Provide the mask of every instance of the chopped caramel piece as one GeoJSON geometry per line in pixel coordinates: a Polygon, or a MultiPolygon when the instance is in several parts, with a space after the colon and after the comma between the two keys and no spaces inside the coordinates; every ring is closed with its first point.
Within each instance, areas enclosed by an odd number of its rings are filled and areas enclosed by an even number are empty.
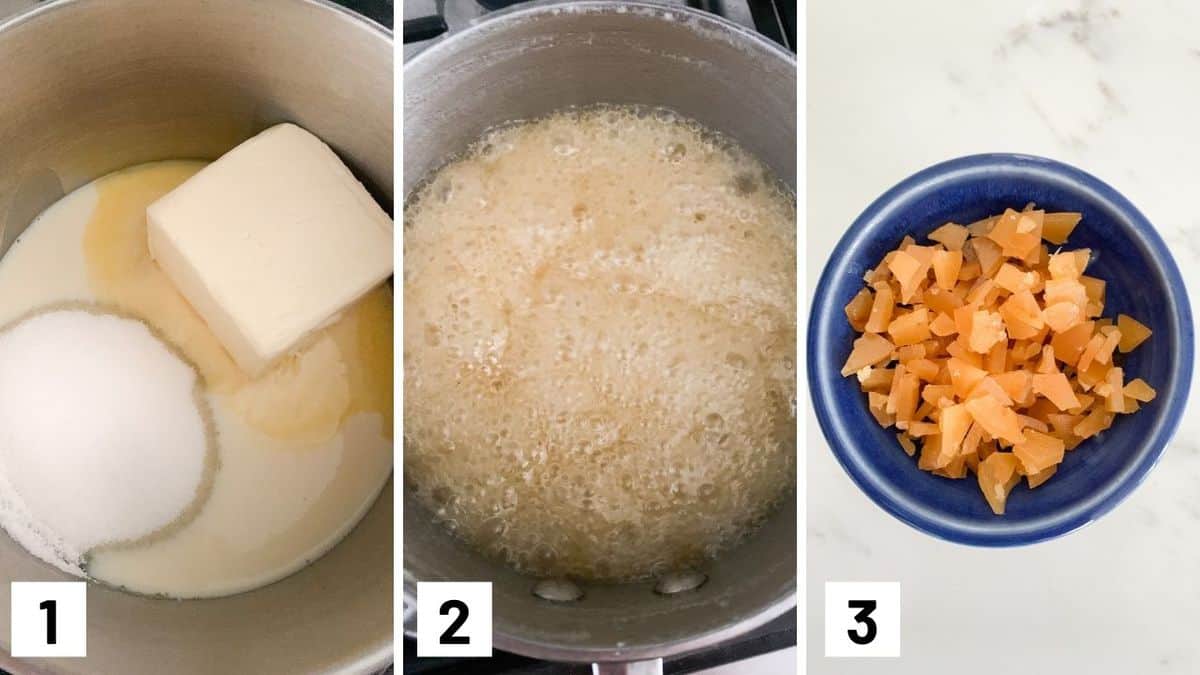
{"type": "Polygon", "coordinates": [[[974,387],[968,395],[968,400],[984,396],[989,396],[996,399],[1004,406],[1011,406],[1015,403],[1008,394],[997,382],[991,375],[987,375],[974,387]]]}
{"type": "Polygon", "coordinates": [[[958,404],[946,408],[942,410],[938,426],[941,434],[941,454],[947,458],[943,466],[952,458],[958,455],[963,441],[973,421],[971,415],[964,404],[958,404]]]}
{"type": "Polygon", "coordinates": [[[894,345],[885,338],[873,333],[865,333],[855,340],[853,348],[841,371],[842,376],[847,376],[858,371],[867,366],[873,366],[889,358],[894,350],[894,345]]]}
{"type": "Polygon", "coordinates": [[[1102,328],[1102,334],[1104,334],[1104,341],[1094,357],[1096,361],[1105,364],[1110,363],[1113,352],[1117,348],[1121,338],[1121,334],[1119,330],[1112,328],[1106,331],[1102,328]]]}
{"type": "Polygon", "coordinates": [[[924,299],[925,305],[932,311],[953,316],[954,311],[964,304],[963,300],[953,293],[939,289],[933,288],[924,294],[924,299]]]}
{"type": "Polygon", "coordinates": [[[892,259],[888,264],[888,268],[900,284],[901,290],[901,302],[908,303],[921,284],[926,280],[926,271],[929,267],[923,264],[909,252],[902,250],[896,252],[892,259]]]}
{"type": "Polygon", "coordinates": [[[1076,375],[1076,380],[1080,386],[1085,391],[1089,391],[1094,387],[1103,382],[1106,378],[1109,367],[1097,361],[1093,361],[1085,370],[1077,370],[1076,375]]]}
{"type": "Polygon", "coordinates": [[[1032,389],[1037,394],[1043,396],[1062,412],[1080,406],[1080,401],[1076,396],[1067,377],[1062,372],[1048,374],[1036,374],[1032,376],[1032,389]]]}
{"type": "Polygon", "coordinates": [[[1073,278],[1059,279],[1052,279],[1045,281],[1043,291],[1043,304],[1048,307],[1062,302],[1071,303],[1082,309],[1086,307],[1088,301],[1086,289],[1078,280],[1073,278]]]}
{"type": "Polygon", "coordinates": [[[990,216],[970,223],[967,227],[969,234],[974,237],[982,237],[988,234],[994,226],[998,216],[990,216]]]}
{"type": "Polygon", "coordinates": [[[1081,438],[1086,439],[1110,427],[1114,418],[1114,415],[1097,406],[1084,420],[1077,424],[1073,430],[1073,433],[1081,438]]]}
{"type": "Polygon", "coordinates": [[[946,290],[953,289],[957,283],[962,265],[962,251],[945,251],[939,250],[934,252],[932,262],[936,283],[939,288],[946,290]]]}
{"type": "Polygon", "coordinates": [[[1004,321],[1009,337],[1016,339],[1028,339],[1034,336],[1045,324],[1042,310],[1033,294],[1028,290],[1016,291],[1000,305],[999,311],[1004,321]]]}
{"type": "Polygon", "coordinates": [[[954,459],[944,467],[938,469],[934,469],[932,473],[939,476],[952,479],[961,479],[966,477],[968,470],[965,457],[959,456],[954,459]]]}
{"type": "Polygon", "coordinates": [[[1085,312],[1076,304],[1069,302],[1060,302],[1047,306],[1042,312],[1043,321],[1056,333],[1062,333],[1079,324],[1084,320],[1085,312]]]}
{"type": "Polygon", "coordinates": [[[920,399],[919,394],[920,380],[915,374],[905,372],[896,376],[892,394],[889,397],[894,399],[889,401],[888,412],[894,412],[897,422],[913,420],[915,412],[919,404],[920,399]]]}
{"type": "Polygon", "coordinates": [[[993,242],[1000,246],[1002,255],[1017,258],[1025,258],[1040,245],[1044,213],[1035,212],[1021,213],[1009,209],[1000,216],[995,225],[986,236],[993,242]]]}
{"type": "Polygon", "coordinates": [[[1038,373],[1045,374],[1060,372],[1058,368],[1054,355],[1054,351],[1052,345],[1043,345],[1041,359],[1036,369],[1038,373]]]}
{"type": "Polygon", "coordinates": [[[924,306],[892,320],[888,327],[887,332],[897,346],[912,345],[922,342],[930,337],[928,310],[924,306]]]}
{"type": "Polygon", "coordinates": [[[952,402],[955,395],[953,386],[942,384],[931,384],[924,387],[922,391],[922,400],[933,405],[938,406],[943,399],[948,400],[952,402]]]}
{"type": "Polygon", "coordinates": [[[1029,291],[1037,286],[1041,276],[1031,271],[1024,271],[1013,264],[1007,262],[1002,264],[995,278],[996,285],[1012,293],[1017,293],[1023,291],[1029,291]]]}
{"type": "Polygon", "coordinates": [[[869,409],[872,414],[881,427],[886,428],[892,426],[895,422],[894,417],[886,412],[886,404],[889,396],[875,392],[868,392],[869,409]]]}
{"type": "Polygon", "coordinates": [[[857,372],[858,377],[860,384],[860,388],[865,391],[891,390],[890,389],[894,373],[894,369],[886,368],[876,368],[867,366],[857,372]]]}
{"type": "Polygon", "coordinates": [[[981,278],[969,289],[965,297],[966,302],[977,306],[985,304],[990,305],[992,300],[996,298],[995,292],[997,288],[994,280],[981,278]]]}
{"type": "Polygon", "coordinates": [[[938,424],[929,422],[915,422],[908,425],[908,434],[913,437],[921,437],[939,433],[940,429],[938,424]]]}
{"type": "Polygon", "coordinates": [[[1106,283],[1104,280],[1086,275],[1079,276],[1079,282],[1085,287],[1085,291],[1090,304],[1094,303],[1098,308],[1102,309],[1105,301],[1106,283]]]}
{"type": "Polygon", "coordinates": [[[1076,395],[1076,396],[1080,403],[1080,404],[1077,408],[1073,408],[1067,411],[1073,414],[1081,414],[1089,410],[1089,409],[1094,402],[1096,397],[1088,394],[1080,393],[1076,395]]]}
{"type": "Polygon", "coordinates": [[[969,234],[969,230],[964,226],[953,223],[946,223],[929,234],[928,239],[935,242],[941,243],[945,246],[947,250],[961,252],[969,234]]]}
{"type": "Polygon", "coordinates": [[[853,328],[859,332],[863,332],[866,328],[867,319],[869,318],[871,308],[873,301],[873,296],[871,292],[868,288],[862,288],[846,306],[844,310],[848,320],[853,328]]]}
{"type": "Polygon", "coordinates": [[[921,380],[928,382],[932,382],[936,380],[941,370],[939,364],[931,360],[923,358],[909,360],[906,365],[909,370],[921,380]]]}
{"type": "Polygon", "coordinates": [[[940,449],[940,436],[936,434],[922,437],[922,442],[921,453],[918,462],[918,467],[923,470],[930,471],[940,468],[938,462],[941,456],[940,449]]]}
{"type": "Polygon", "coordinates": [[[872,303],[865,326],[865,332],[881,333],[885,332],[891,320],[895,307],[895,301],[894,294],[890,286],[884,285],[877,290],[872,303]]]}
{"type": "Polygon", "coordinates": [[[1061,437],[1065,435],[1073,435],[1073,428],[1084,419],[1084,415],[1063,413],[1061,414],[1051,414],[1047,415],[1047,420],[1055,433],[1061,437]]]}
{"type": "MultiPolygon", "coordinates": [[[[1048,266],[1049,275],[1052,280],[1077,280],[1083,275],[1083,269],[1080,265],[1081,259],[1076,255],[1074,251],[1068,251],[1055,254],[1049,257],[1048,266]]],[[[1086,259],[1081,261],[1086,264],[1086,259]]]]}
{"type": "Polygon", "coordinates": [[[1149,328],[1129,316],[1122,314],[1118,314],[1117,321],[1117,328],[1120,332],[1122,337],[1118,347],[1121,353],[1128,353],[1134,350],[1143,342],[1151,336],[1152,332],[1149,328]]]}
{"type": "Polygon", "coordinates": [[[1087,371],[1104,344],[1105,340],[1103,335],[1097,333],[1090,338],[1081,355],[1076,365],[1077,369],[1081,371],[1087,371]]]}
{"type": "Polygon", "coordinates": [[[1030,429],[1044,433],[1049,432],[1049,425],[1038,418],[1026,415],[1017,415],[1026,429],[1030,429]]]}
{"type": "Polygon", "coordinates": [[[978,310],[971,313],[971,325],[969,330],[968,345],[971,350],[978,353],[987,353],[996,343],[1005,340],[1007,336],[1003,321],[998,313],[985,310],[978,310]]]}
{"type": "Polygon", "coordinates": [[[1000,340],[995,343],[989,351],[984,361],[985,368],[989,373],[997,374],[1005,372],[1008,361],[1007,340],[1000,340]]]}
{"type": "Polygon", "coordinates": [[[1038,473],[1026,475],[1028,486],[1031,490],[1046,482],[1048,479],[1054,475],[1057,469],[1057,465],[1049,467],[1038,473]]]}
{"type": "Polygon", "coordinates": [[[1042,238],[1055,245],[1063,245],[1082,218],[1082,214],[1077,212],[1046,213],[1043,220],[1042,238]]]}
{"type": "Polygon", "coordinates": [[[961,268],[959,275],[960,280],[967,281],[972,280],[980,276],[982,272],[981,267],[978,261],[972,261],[970,262],[964,262],[961,268]]]}
{"type": "Polygon", "coordinates": [[[979,238],[970,240],[969,244],[975,253],[980,270],[980,276],[992,278],[1003,262],[1003,258],[1000,246],[988,239],[979,238]]]}
{"type": "Polygon", "coordinates": [[[1141,402],[1148,402],[1153,400],[1156,396],[1156,391],[1140,378],[1136,378],[1124,386],[1124,394],[1128,397],[1141,402]]]}
{"type": "Polygon", "coordinates": [[[953,319],[948,315],[944,313],[939,313],[930,325],[930,330],[935,336],[942,337],[953,335],[957,332],[953,319]]]}
{"type": "Polygon", "coordinates": [[[1123,369],[1119,367],[1113,367],[1108,370],[1104,383],[1108,386],[1106,408],[1109,412],[1120,413],[1125,413],[1124,404],[1125,399],[1123,377],[1123,369]]]}
{"type": "Polygon", "coordinates": [[[1023,472],[1027,475],[1035,474],[1061,463],[1064,457],[1065,445],[1061,440],[1042,432],[1027,429],[1024,433],[1024,441],[1014,445],[1013,452],[1021,464],[1023,472]]]}
{"type": "Polygon", "coordinates": [[[965,405],[974,419],[990,436],[1014,443],[1020,442],[1022,438],[1021,423],[1015,412],[1011,408],[1004,405],[993,396],[984,396],[968,400],[965,405]]]}
{"type": "Polygon", "coordinates": [[[993,512],[997,515],[1003,515],[1005,511],[1007,498],[1012,489],[1020,479],[1020,475],[1017,470],[1018,461],[1012,453],[994,452],[981,461],[978,466],[977,475],[979,486],[993,512]]]}
{"type": "Polygon", "coordinates": [[[1094,332],[1095,322],[1087,321],[1064,332],[1055,334],[1050,343],[1058,360],[1068,365],[1075,366],[1094,332]]]}
{"type": "Polygon", "coordinates": [[[978,383],[986,377],[988,372],[973,365],[960,358],[952,357],[947,361],[947,367],[955,396],[961,399],[965,399],[978,383]]]}
{"type": "Polygon", "coordinates": [[[1016,370],[994,375],[993,379],[1008,396],[1013,401],[1019,404],[1028,401],[1034,390],[1032,385],[1033,377],[1028,371],[1016,370]]]}

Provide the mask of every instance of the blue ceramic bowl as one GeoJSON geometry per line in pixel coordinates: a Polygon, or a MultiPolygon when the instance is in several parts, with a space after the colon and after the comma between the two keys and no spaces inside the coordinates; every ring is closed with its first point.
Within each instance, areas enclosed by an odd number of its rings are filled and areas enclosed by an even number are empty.
{"type": "Polygon", "coordinates": [[[880,507],[919,530],[954,542],[986,546],[1021,546],[1059,536],[1089,523],[1115,507],[1145,478],[1177,427],[1188,394],[1193,362],[1193,324],[1183,280],[1166,246],[1147,219],[1112,187],[1076,168],[1043,158],[1012,154],[984,154],[950,160],[917,173],[883,194],[858,217],[834,250],[822,274],[812,304],[807,345],[810,391],[820,425],[837,459],[856,484],[880,507]],[[1084,217],[1066,246],[1091,248],[1094,257],[1087,274],[1107,280],[1106,317],[1125,312],[1149,326],[1155,334],[1123,362],[1127,378],[1140,377],[1157,389],[1158,397],[1133,415],[1120,415],[1112,428],[1069,452],[1054,478],[1031,492],[1023,481],[1011,493],[1005,517],[993,515],[973,478],[950,480],[922,471],[900,448],[893,429],[881,429],[870,414],[855,377],[843,378],[839,372],[856,336],[842,309],[864,284],[861,277],[908,233],[923,236],[946,221],[968,223],[1012,207],[1019,209],[1031,201],[1049,211],[1079,211],[1084,217]]]}

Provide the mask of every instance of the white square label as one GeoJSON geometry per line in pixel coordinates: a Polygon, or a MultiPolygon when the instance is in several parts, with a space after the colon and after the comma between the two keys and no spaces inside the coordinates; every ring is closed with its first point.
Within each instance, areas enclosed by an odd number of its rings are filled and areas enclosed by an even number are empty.
{"type": "Polygon", "coordinates": [[[490,657],[492,653],[492,584],[488,582],[417,582],[417,657],[490,657]]]}
{"type": "Polygon", "coordinates": [[[900,584],[896,582],[826,582],[825,587],[825,657],[899,657],[901,653],[901,625],[900,584]]]}
{"type": "Polygon", "coordinates": [[[11,582],[11,633],[12,657],[86,657],[86,582],[11,582]]]}

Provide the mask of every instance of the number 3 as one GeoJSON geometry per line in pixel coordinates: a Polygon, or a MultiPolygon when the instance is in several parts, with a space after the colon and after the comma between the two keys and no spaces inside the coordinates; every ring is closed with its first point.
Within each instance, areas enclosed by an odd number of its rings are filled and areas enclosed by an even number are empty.
{"type": "Polygon", "coordinates": [[[466,621],[469,613],[468,606],[460,600],[449,600],[440,605],[439,614],[445,616],[453,610],[457,610],[455,618],[439,638],[440,644],[453,645],[462,645],[469,644],[470,640],[469,636],[460,636],[455,634],[466,621]]]}
{"type": "Polygon", "coordinates": [[[848,638],[857,645],[867,645],[874,641],[877,633],[877,624],[869,615],[876,609],[877,603],[873,600],[852,600],[848,602],[849,608],[860,610],[854,617],[855,622],[863,625],[865,634],[861,634],[856,630],[847,630],[848,638]]]}

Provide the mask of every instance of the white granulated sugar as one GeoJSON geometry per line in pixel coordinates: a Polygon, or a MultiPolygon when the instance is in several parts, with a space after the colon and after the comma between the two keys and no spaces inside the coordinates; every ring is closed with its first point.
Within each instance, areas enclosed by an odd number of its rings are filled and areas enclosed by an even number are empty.
{"type": "Polygon", "coordinates": [[[97,545],[135,541],[169,525],[193,503],[203,478],[208,447],[206,424],[196,401],[196,373],[138,321],[81,310],[60,310],[33,316],[0,333],[0,525],[31,552],[69,572],[78,574],[81,557],[97,545]]]}

